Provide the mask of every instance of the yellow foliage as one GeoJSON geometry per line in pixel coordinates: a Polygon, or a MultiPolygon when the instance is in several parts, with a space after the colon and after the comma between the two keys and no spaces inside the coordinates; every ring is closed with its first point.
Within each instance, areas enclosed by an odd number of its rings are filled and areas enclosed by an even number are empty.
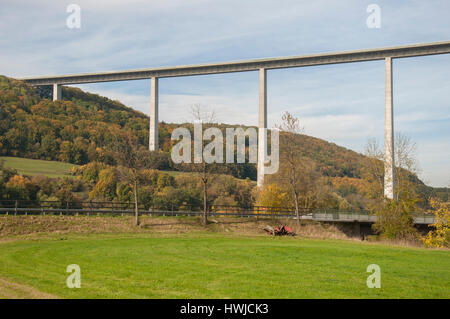
{"type": "Polygon", "coordinates": [[[89,194],[89,198],[103,198],[111,200],[115,197],[116,191],[116,180],[117,182],[116,172],[114,168],[107,168],[100,171],[97,183],[89,194]]]}
{"type": "Polygon", "coordinates": [[[289,206],[289,199],[288,192],[276,184],[265,184],[260,191],[257,197],[257,206],[276,207],[284,207],[289,206]]]}
{"type": "Polygon", "coordinates": [[[366,180],[358,178],[346,177],[347,176],[343,177],[331,177],[331,179],[332,183],[335,188],[338,188],[343,185],[347,186],[351,186],[350,185],[354,187],[358,193],[363,194],[367,192],[369,187],[368,183],[366,180]]]}
{"type": "Polygon", "coordinates": [[[422,237],[422,240],[426,246],[431,247],[437,247],[439,248],[450,247],[450,202],[442,202],[437,199],[432,199],[430,202],[433,209],[431,212],[435,215],[435,223],[431,225],[436,229],[429,232],[426,236],[422,237]]]}
{"type": "Polygon", "coordinates": [[[8,187],[12,187],[23,188],[25,189],[27,185],[31,183],[31,181],[27,178],[21,175],[14,175],[14,176],[10,178],[6,185],[8,187]]]}

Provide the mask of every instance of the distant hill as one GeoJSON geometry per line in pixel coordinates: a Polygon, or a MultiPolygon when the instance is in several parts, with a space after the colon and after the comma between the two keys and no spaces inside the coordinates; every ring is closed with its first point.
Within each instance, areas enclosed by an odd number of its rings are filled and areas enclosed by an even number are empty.
{"type": "MultiPolygon", "coordinates": [[[[114,154],[111,150],[117,134],[121,131],[127,131],[138,137],[139,143],[145,148],[148,144],[149,118],[144,114],[128,107],[119,102],[98,95],[85,92],[77,88],[63,87],[62,101],[50,101],[51,89],[45,87],[37,89],[23,82],[0,75],[0,156],[9,156],[48,160],[53,160],[81,165],[94,161],[104,162],[108,164],[115,164],[114,154]]],[[[367,159],[364,155],[326,141],[306,135],[298,135],[298,146],[302,155],[311,159],[315,162],[319,171],[325,176],[336,177],[361,178],[363,165],[367,159]]],[[[159,169],[168,170],[174,169],[169,154],[172,144],[170,140],[171,131],[180,124],[159,123],[159,139],[162,151],[160,155],[164,158],[159,169]]],[[[256,171],[254,163],[253,164],[235,165],[235,170],[231,173],[237,177],[256,179],[256,171]]],[[[222,129],[230,125],[220,124],[222,129]]]]}

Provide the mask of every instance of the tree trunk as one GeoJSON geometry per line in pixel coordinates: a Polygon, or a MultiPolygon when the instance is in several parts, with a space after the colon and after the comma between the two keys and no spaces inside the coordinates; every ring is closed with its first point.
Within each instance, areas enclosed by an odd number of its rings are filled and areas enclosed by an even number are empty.
{"type": "Polygon", "coordinates": [[[134,192],[135,210],[135,226],[138,226],[139,224],[139,218],[138,201],[138,189],[137,180],[135,180],[134,183],[134,192]]]}
{"type": "Polygon", "coordinates": [[[207,183],[205,182],[203,182],[203,217],[203,225],[206,226],[207,224],[207,183]]]}
{"type": "Polygon", "coordinates": [[[207,224],[207,183],[208,181],[206,175],[206,163],[203,163],[203,179],[202,177],[203,185],[203,211],[204,209],[203,216],[203,225],[206,226],[207,224]]]}
{"type": "Polygon", "coordinates": [[[295,205],[295,210],[297,221],[298,226],[302,226],[301,225],[299,210],[298,195],[296,189],[296,183],[295,166],[293,161],[289,164],[291,164],[291,182],[292,190],[294,195],[295,205]]]}
{"type": "Polygon", "coordinates": [[[295,191],[294,193],[295,205],[295,209],[297,221],[298,226],[301,226],[301,223],[299,211],[298,195],[295,191]]]}

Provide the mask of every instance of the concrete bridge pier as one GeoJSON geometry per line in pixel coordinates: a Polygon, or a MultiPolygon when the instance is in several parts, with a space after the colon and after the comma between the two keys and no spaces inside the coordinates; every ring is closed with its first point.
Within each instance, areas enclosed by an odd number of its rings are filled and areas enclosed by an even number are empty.
{"type": "Polygon", "coordinates": [[[392,57],[386,57],[385,62],[385,111],[384,143],[384,192],[384,196],[390,199],[394,199],[395,185],[395,174],[394,170],[395,166],[394,155],[394,138],[393,115],[393,87],[392,64],[392,57]]]}
{"type": "Polygon", "coordinates": [[[62,86],[58,84],[53,84],[53,101],[61,100],[62,93],[61,88],[62,86]]]}
{"type": "Polygon", "coordinates": [[[159,97],[158,88],[158,77],[151,77],[151,85],[150,108],[150,118],[149,141],[149,151],[155,151],[159,149],[158,126],[158,101],[159,97]]]}
{"type": "Polygon", "coordinates": [[[258,133],[258,152],[257,175],[257,186],[262,186],[264,182],[264,169],[265,155],[267,152],[267,94],[267,71],[264,67],[259,70],[259,110],[258,133]]]}

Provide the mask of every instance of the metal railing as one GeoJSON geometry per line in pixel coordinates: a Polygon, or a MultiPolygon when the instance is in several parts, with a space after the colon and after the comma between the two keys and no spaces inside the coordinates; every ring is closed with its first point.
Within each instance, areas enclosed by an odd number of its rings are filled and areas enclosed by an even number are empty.
{"type": "MultiPolygon", "coordinates": [[[[130,202],[98,201],[77,202],[49,201],[9,200],[0,200],[0,215],[105,215],[122,216],[135,214],[134,203],[130,202]]],[[[208,215],[213,216],[260,217],[281,218],[296,218],[294,207],[282,207],[260,206],[243,207],[228,205],[213,205],[208,208],[208,215]]],[[[372,223],[376,221],[376,217],[367,211],[348,211],[333,209],[301,209],[300,214],[302,219],[308,220],[336,222],[365,222],[372,223]]],[[[197,216],[203,214],[203,207],[196,205],[191,205],[167,203],[160,205],[153,205],[149,206],[142,204],[138,204],[138,210],[140,215],[180,216],[197,216]]],[[[430,224],[434,223],[434,216],[430,214],[414,214],[414,220],[416,224],[430,224]]]]}
{"type": "MultiPolygon", "coordinates": [[[[0,200],[0,214],[52,214],[97,214],[134,214],[135,208],[133,202],[122,202],[108,201],[102,202],[98,201],[76,202],[52,201],[9,200],[0,200]]],[[[276,207],[260,206],[244,207],[228,205],[213,205],[208,208],[208,214],[213,215],[248,216],[257,216],[261,215],[268,216],[289,217],[295,215],[293,209],[288,207],[276,207]]],[[[203,212],[203,207],[198,205],[192,205],[168,203],[157,205],[147,205],[140,203],[138,209],[140,214],[156,214],[173,215],[186,214],[195,215],[203,212]]],[[[312,210],[303,210],[301,214],[310,213],[312,210]]]]}

